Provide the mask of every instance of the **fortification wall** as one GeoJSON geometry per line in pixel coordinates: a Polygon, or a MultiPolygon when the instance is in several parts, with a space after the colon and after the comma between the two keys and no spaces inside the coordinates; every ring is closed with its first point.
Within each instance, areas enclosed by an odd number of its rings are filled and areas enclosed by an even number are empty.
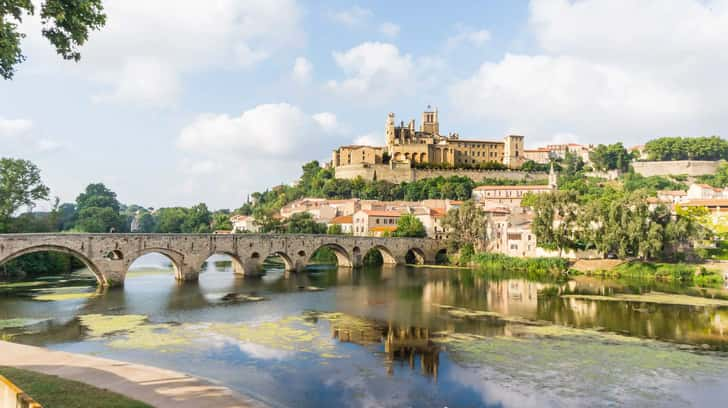
{"type": "Polygon", "coordinates": [[[705,175],[715,174],[722,161],[695,161],[687,160],[685,161],[639,161],[631,163],[635,172],[643,176],[655,176],[678,175],[698,176],[705,175]]]}
{"type": "Polygon", "coordinates": [[[360,177],[365,180],[385,180],[393,183],[410,182],[430,178],[441,177],[462,176],[467,177],[474,181],[479,182],[484,179],[519,180],[546,180],[548,177],[548,173],[542,172],[528,172],[512,170],[476,170],[454,169],[443,170],[439,169],[415,169],[408,166],[392,166],[384,164],[377,164],[373,165],[354,165],[340,166],[335,168],[335,177],[341,179],[353,179],[360,177]]]}

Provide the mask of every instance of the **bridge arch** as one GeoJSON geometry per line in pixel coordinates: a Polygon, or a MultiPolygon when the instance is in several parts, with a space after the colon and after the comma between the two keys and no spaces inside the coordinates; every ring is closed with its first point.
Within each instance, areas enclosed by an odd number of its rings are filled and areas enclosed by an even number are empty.
{"type": "Polygon", "coordinates": [[[15,252],[7,256],[0,260],[0,266],[12,260],[28,254],[43,252],[54,252],[67,254],[73,256],[82,262],[95,276],[99,285],[103,285],[106,284],[105,280],[97,265],[83,254],[71,248],[58,245],[38,245],[34,246],[30,246],[15,252]]]}
{"type": "Polygon", "coordinates": [[[420,265],[424,264],[426,259],[424,251],[420,248],[416,247],[411,247],[407,252],[405,256],[405,260],[407,264],[415,264],[420,265]]]}
{"type": "Polygon", "coordinates": [[[371,257],[373,256],[381,259],[382,264],[392,265],[397,264],[397,261],[391,250],[386,247],[382,245],[375,245],[370,248],[366,251],[362,257],[362,263],[365,264],[371,261],[371,257]]]}
{"type": "Polygon", "coordinates": [[[235,274],[244,274],[244,265],[240,257],[236,253],[229,251],[219,250],[215,250],[207,253],[207,255],[198,259],[198,261],[193,267],[194,271],[202,272],[204,264],[208,262],[210,258],[216,255],[225,256],[229,258],[232,264],[232,269],[235,274]]]}
{"type": "Polygon", "coordinates": [[[284,270],[287,271],[295,270],[295,263],[288,254],[282,251],[274,251],[269,254],[265,259],[272,258],[276,257],[282,259],[284,264],[284,270]]]}
{"type": "MultiPolygon", "coordinates": [[[[332,243],[326,243],[316,248],[310,255],[312,258],[316,252],[323,248],[327,248],[333,251],[336,257],[338,266],[341,267],[353,267],[352,258],[348,251],[342,246],[338,244],[332,243]]],[[[310,262],[311,257],[308,261],[310,262]]]]}
{"type": "Polygon", "coordinates": [[[183,269],[184,263],[184,254],[170,249],[165,248],[149,247],[126,255],[126,273],[134,262],[143,256],[156,253],[164,256],[171,262],[176,279],[181,280],[188,280],[184,273],[187,272],[183,269]]]}

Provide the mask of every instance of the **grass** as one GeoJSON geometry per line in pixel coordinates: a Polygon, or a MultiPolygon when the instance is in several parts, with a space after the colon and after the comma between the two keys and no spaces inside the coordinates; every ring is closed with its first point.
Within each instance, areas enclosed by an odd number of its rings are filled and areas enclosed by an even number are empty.
{"type": "Polygon", "coordinates": [[[593,275],[615,278],[643,278],[654,279],[658,281],[673,282],[685,284],[693,284],[700,287],[722,287],[724,283],[722,276],[715,271],[694,264],[676,263],[659,263],[636,261],[630,261],[622,264],[608,270],[599,270],[591,271],[590,274],[593,275]],[[695,274],[697,270],[700,274],[695,274]]]}
{"type": "Polygon", "coordinates": [[[562,258],[525,258],[511,257],[503,254],[487,253],[478,253],[470,257],[470,261],[479,271],[491,274],[504,274],[517,273],[535,279],[552,278],[562,279],[568,270],[568,261],[562,258]]]}
{"type": "Polygon", "coordinates": [[[63,379],[59,377],[16,368],[0,366],[0,374],[7,378],[42,405],[47,408],[151,408],[149,405],[106,390],[101,389],[75,381],[63,379]]]}

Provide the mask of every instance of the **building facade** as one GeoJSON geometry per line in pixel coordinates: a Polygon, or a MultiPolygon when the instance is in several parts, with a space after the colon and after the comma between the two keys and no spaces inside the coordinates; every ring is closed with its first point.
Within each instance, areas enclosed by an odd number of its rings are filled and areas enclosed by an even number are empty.
{"type": "Polygon", "coordinates": [[[396,163],[425,164],[444,165],[450,167],[474,167],[487,163],[499,163],[513,169],[519,168],[524,161],[524,136],[508,135],[502,140],[490,141],[461,139],[456,132],[445,135],[440,134],[438,111],[429,107],[422,115],[422,123],[418,130],[414,120],[396,125],[394,113],[388,114],[385,126],[385,146],[341,146],[332,153],[332,165],[336,167],[355,164],[380,164],[390,160],[396,163]]]}

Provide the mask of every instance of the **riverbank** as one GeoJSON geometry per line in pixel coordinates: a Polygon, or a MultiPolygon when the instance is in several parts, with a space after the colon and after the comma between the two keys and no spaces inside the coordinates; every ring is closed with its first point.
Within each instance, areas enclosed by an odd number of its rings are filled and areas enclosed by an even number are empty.
{"type": "Polygon", "coordinates": [[[68,380],[57,376],[38,373],[33,371],[10,367],[0,366],[0,374],[9,380],[25,394],[44,407],[82,408],[152,408],[151,406],[142,402],[128,398],[122,395],[88,385],[77,381],[68,380]]]}
{"type": "Polygon", "coordinates": [[[261,407],[261,403],[241,395],[227,388],[207,381],[174,371],[90,356],[50,350],[42,348],[0,341],[0,366],[10,366],[76,381],[127,396],[158,408],[192,408],[205,407],[228,408],[261,407]]]}

